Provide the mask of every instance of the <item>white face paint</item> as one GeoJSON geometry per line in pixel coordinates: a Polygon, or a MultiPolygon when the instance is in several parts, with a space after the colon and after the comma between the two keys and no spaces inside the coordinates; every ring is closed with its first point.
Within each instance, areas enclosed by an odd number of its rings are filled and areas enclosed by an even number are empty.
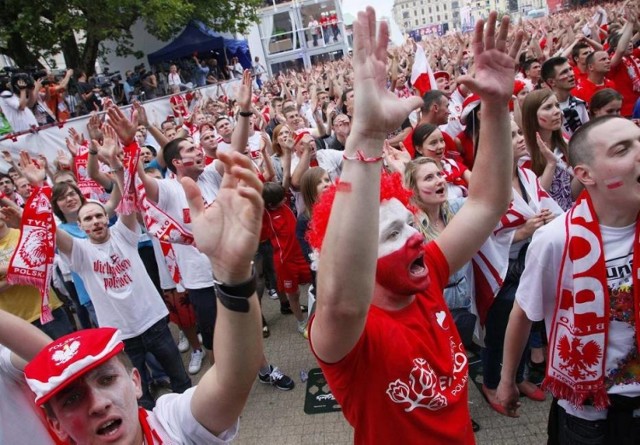
{"type": "Polygon", "coordinates": [[[382,202],[380,206],[379,244],[378,251],[378,258],[386,256],[401,249],[407,242],[409,238],[419,232],[414,226],[414,216],[398,199],[395,198],[382,202]]]}
{"type": "Polygon", "coordinates": [[[380,207],[380,226],[377,267],[376,272],[376,282],[381,286],[396,295],[407,296],[426,289],[429,283],[429,274],[424,262],[424,237],[413,227],[414,221],[414,215],[396,198],[382,203],[380,207]]]}

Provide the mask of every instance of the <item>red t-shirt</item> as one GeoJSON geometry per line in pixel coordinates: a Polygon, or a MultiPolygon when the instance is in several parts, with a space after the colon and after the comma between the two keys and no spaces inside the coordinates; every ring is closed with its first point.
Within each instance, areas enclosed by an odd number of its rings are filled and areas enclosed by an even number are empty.
{"type": "Polygon", "coordinates": [[[576,87],[571,91],[571,94],[589,104],[593,95],[598,91],[607,88],[611,88],[616,89],[616,84],[612,81],[605,78],[603,85],[597,85],[587,78],[585,78],[577,83],[576,87]]]}
{"type": "Polygon", "coordinates": [[[573,68],[575,80],[577,85],[588,77],[588,73],[584,72],[583,72],[579,69],[577,65],[576,64],[573,68]]]}
{"type": "Polygon", "coordinates": [[[372,305],[369,311],[364,331],[355,347],[338,363],[328,364],[318,360],[333,394],[342,407],[344,416],[355,429],[355,444],[408,444],[425,443],[457,445],[475,443],[468,406],[468,368],[466,355],[452,318],[444,301],[443,290],[448,281],[449,267],[444,255],[434,241],[425,246],[425,264],[430,271],[431,283],[424,293],[418,294],[414,302],[400,311],[387,311],[372,305]]]}
{"type": "MultiPolygon", "coordinates": [[[[617,87],[617,90],[623,97],[621,116],[628,117],[632,116],[635,103],[640,95],[640,93],[633,90],[633,82],[629,74],[627,66],[622,60],[618,65],[614,67],[612,66],[608,76],[608,78],[614,82],[617,87]]],[[[637,48],[633,50],[633,55],[637,58],[640,52],[637,48]]],[[[625,56],[626,59],[629,56],[625,56]]]]}
{"type": "Polygon", "coordinates": [[[300,262],[307,264],[305,260],[298,240],[296,236],[296,228],[297,220],[295,215],[288,205],[284,204],[275,209],[265,209],[263,215],[262,233],[260,239],[263,240],[270,239],[273,249],[273,259],[275,267],[292,262],[300,262]]]}

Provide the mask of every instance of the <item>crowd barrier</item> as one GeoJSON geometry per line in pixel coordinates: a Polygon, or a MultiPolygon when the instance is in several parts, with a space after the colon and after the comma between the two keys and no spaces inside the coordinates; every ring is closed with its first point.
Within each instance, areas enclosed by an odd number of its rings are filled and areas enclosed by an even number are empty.
{"type": "MultiPolygon", "coordinates": [[[[31,130],[4,136],[0,141],[0,151],[9,151],[17,161],[20,151],[27,151],[33,156],[44,154],[51,163],[56,158],[58,150],[62,149],[66,151],[65,139],[69,134],[69,129],[73,128],[88,139],[86,128],[90,115],[70,119],[62,123],[56,123],[40,127],[35,127],[31,130]]],[[[231,80],[212,85],[193,89],[201,93],[203,101],[207,98],[217,99],[223,97],[235,100],[241,80],[231,80]]],[[[173,114],[169,102],[170,95],[146,101],[143,104],[150,123],[158,125],[168,117],[173,114]]],[[[10,166],[0,158],[0,171],[6,172],[10,166]]],[[[120,107],[126,114],[131,109],[131,105],[120,107]]]]}

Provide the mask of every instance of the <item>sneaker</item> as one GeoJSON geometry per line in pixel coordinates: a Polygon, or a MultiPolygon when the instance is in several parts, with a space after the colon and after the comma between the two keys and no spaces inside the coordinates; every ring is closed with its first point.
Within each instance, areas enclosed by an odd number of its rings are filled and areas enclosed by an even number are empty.
{"type": "Polygon", "coordinates": [[[279,297],[277,291],[274,289],[268,289],[269,298],[272,300],[277,300],[279,297]]]}
{"type": "Polygon", "coordinates": [[[297,331],[306,339],[308,338],[307,329],[307,321],[305,318],[305,320],[297,322],[297,331]]]}
{"type": "MultiPolygon", "coordinates": [[[[280,309],[281,314],[286,315],[294,314],[293,313],[289,304],[288,302],[285,304],[281,304],[280,309]]],[[[304,313],[308,312],[308,307],[304,305],[300,305],[301,311],[304,313]]]]}
{"type": "Polygon", "coordinates": [[[268,326],[266,325],[265,324],[262,328],[262,332],[263,338],[268,338],[270,335],[270,331],[268,326]]]}
{"type": "Polygon", "coordinates": [[[201,350],[192,350],[191,356],[188,368],[188,372],[193,375],[198,373],[201,369],[204,356],[204,352],[201,350]]]}
{"type": "Polygon", "coordinates": [[[179,334],[178,348],[181,353],[187,352],[190,348],[189,342],[188,340],[182,331],[180,331],[179,334]]]}
{"type": "Polygon", "coordinates": [[[266,384],[270,384],[274,386],[278,389],[285,391],[292,390],[295,385],[294,381],[289,377],[284,374],[276,367],[269,365],[271,370],[269,374],[264,374],[259,373],[258,376],[260,382],[266,384]]]}

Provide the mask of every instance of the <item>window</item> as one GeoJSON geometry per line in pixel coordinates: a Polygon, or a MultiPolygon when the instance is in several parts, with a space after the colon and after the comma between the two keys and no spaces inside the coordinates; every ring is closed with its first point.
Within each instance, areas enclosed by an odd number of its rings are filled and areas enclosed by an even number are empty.
{"type": "Polygon", "coordinates": [[[440,22],[441,21],[441,17],[438,13],[437,17],[437,21],[440,22]]]}
{"type": "Polygon", "coordinates": [[[440,6],[436,5],[436,12],[439,12],[439,7],[440,6]]]}
{"type": "Polygon", "coordinates": [[[404,11],[402,14],[402,18],[404,19],[408,19],[409,17],[409,13],[408,11],[404,11]]]}

